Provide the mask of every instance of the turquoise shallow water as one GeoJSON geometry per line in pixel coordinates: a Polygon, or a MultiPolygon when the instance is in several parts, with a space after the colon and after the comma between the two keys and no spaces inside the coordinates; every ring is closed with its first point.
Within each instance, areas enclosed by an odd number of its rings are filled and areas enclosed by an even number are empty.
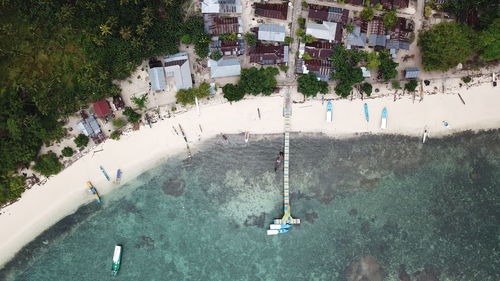
{"type": "Polygon", "coordinates": [[[418,139],[398,136],[364,136],[343,140],[334,140],[318,135],[291,135],[291,201],[293,214],[304,222],[285,235],[271,237],[264,234],[272,219],[281,216],[281,172],[273,172],[274,159],[281,146],[281,136],[261,136],[246,145],[241,136],[230,136],[228,144],[217,139],[208,142],[188,162],[180,155],[149,171],[103,198],[104,204],[92,203],[83,207],[44,233],[19,253],[16,258],[0,271],[0,280],[417,280],[499,280],[500,204],[500,132],[494,131],[477,134],[467,133],[442,139],[431,139],[423,146],[418,139]],[[124,245],[122,268],[117,278],[110,277],[112,250],[117,242],[124,245]]]}

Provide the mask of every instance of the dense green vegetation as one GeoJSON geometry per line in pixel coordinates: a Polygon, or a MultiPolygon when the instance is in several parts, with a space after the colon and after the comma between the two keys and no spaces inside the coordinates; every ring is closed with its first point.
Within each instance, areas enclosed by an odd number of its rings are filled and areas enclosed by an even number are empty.
{"type": "Polygon", "coordinates": [[[417,88],[418,84],[417,80],[413,79],[410,80],[405,84],[404,89],[410,92],[415,92],[416,88],[417,88]]]}
{"type": "Polygon", "coordinates": [[[207,82],[202,82],[198,87],[194,87],[187,89],[180,89],[176,94],[176,98],[177,102],[182,104],[183,105],[191,104],[195,104],[195,97],[199,99],[201,99],[209,96],[210,92],[210,86],[207,82]]]}
{"type": "Polygon", "coordinates": [[[383,18],[384,26],[386,29],[390,29],[396,24],[397,20],[397,15],[395,10],[393,9],[383,14],[383,18]]]}
{"type": "Polygon", "coordinates": [[[62,170],[63,166],[61,162],[59,160],[56,154],[52,152],[49,152],[49,153],[42,155],[36,159],[35,164],[33,167],[33,170],[36,171],[45,176],[48,176],[53,175],[58,173],[62,170]]]}
{"type": "Polygon", "coordinates": [[[348,50],[344,47],[340,45],[336,45],[332,57],[332,62],[333,70],[331,76],[332,79],[337,80],[337,84],[335,88],[336,94],[342,97],[348,97],[352,90],[353,85],[360,83],[364,80],[361,68],[357,65],[365,58],[365,53],[354,50],[348,50]]]}
{"type": "Polygon", "coordinates": [[[67,146],[62,149],[61,154],[66,157],[71,157],[74,153],[73,149],[71,147],[67,146]]]}
{"type": "Polygon", "coordinates": [[[324,94],[328,93],[328,83],[323,81],[319,80],[315,73],[311,72],[308,72],[310,73],[301,76],[298,80],[298,90],[307,97],[311,96],[313,97],[317,95],[318,93],[322,93],[324,94]]]}
{"type": "Polygon", "coordinates": [[[366,82],[362,84],[360,88],[360,91],[368,96],[370,96],[372,92],[372,85],[366,82]]]}
{"type": "Polygon", "coordinates": [[[131,123],[135,123],[139,121],[141,118],[141,114],[140,114],[136,112],[130,107],[126,106],[123,112],[123,115],[127,117],[127,121],[131,123]]]}
{"type": "Polygon", "coordinates": [[[444,22],[434,26],[430,29],[421,33],[418,44],[420,46],[422,53],[422,62],[426,71],[437,70],[442,70],[444,71],[457,66],[460,63],[465,61],[471,57],[474,51],[473,39],[475,35],[470,27],[454,22],[444,22]]]}
{"type": "Polygon", "coordinates": [[[88,145],[89,141],[89,137],[81,133],[74,139],[75,144],[80,148],[82,147],[86,147],[88,145]]]}
{"type": "MultiPolygon", "coordinates": [[[[177,53],[178,41],[187,29],[200,34],[200,24],[194,29],[191,24],[183,24],[182,0],[159,1],[143,0],[128,1],[94,0],[69,1],[65,0],[12,0],[0,2],[0,157],[2,161],[0,168],[0,204],[16,197],[22,192],[22,178],[15,177],[14,171],[23,166],[27,166],[36,156],[43,143],[49,144],[61,138],[64,134],[60,120],[64,117],[75,112],[89,103],[119,93],[119,88],[111,82],[115,79],[126,79],[142,60],[158,55],[177,53]]],[[[197,41],[203,41],[189,33],[195,44],[202,45],[197,41]]]]}
{"type": "Polygon", "coordinates": [[[379,58],[380,62],[378,70],[379,70],[379,75],[385,80],[383,81],[388,81],[396,77],[398,73],[396,69],[399,64],[395,62],[392,58],[391,54],[386,50],[384,49],[379,52],[379,58]]]}
{"type": "Polygon", "coordinates": [[[272,94],[272,93],[276,87],[277,83],[275,76],[279,74],[278,68],[272,67],[262,68],[250,67],[252,68],[242,69],[240,79],[237,85],[227,84],[223,87],[223,91],[224,97],[230,101],[237,101],[242,99],[245,94],[249,94],[256,95],[262,94],[267,96],[272,94]]]}

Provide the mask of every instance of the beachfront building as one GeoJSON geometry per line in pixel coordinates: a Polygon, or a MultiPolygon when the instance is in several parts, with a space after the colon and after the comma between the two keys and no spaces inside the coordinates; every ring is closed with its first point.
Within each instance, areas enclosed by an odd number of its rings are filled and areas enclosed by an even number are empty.
{"type": "Polygon", "coordinates": [[[154,68],[150,68],[148,72],[151,84],[151,89],[154,91],[163,91],[166,89],[166,85],[164,69],[163,67],[152,67],[154,68]]]}
{"type": "Polygon", "coordinates": [[[286,27],[281,25],[261,24],[258,29],[258,40],[264,41],[277,42],[284,42],[286,34],[285,28],[286,27]]]}
{"type": "Polygon", "coordinates": [[[191,70],[190,70],[188,54],[183,52],[172,55],[166,56],[164,58],[164,69],[166,77],[173,77],[174,85],[177,90],[183,89],[187,89],[191,88],[193,84],[191,74],[191,70]]]}
{"type": "Polygon", "coordinates": [[[83,110],[82,113],[82,120],[76,124],[77,128],[86,136],[91,138],[96,144],[100,143],[104,141],[105,137],[97,121],[94,116],[90,115],[89,117],[83,110]]]}
{"type": "Polygon", "coordinates": [[[289,47],[284,45],[280,46],[257,45],[256,47],[251,50],[249,54],[251,63],[256,63],[264,65],[276,65],[274,64],[283,65],[287,65],[289,58],[289,47]]]}
{"type": "Polygon", "coordinates": [[[242,11],[241,1],[239,0],[203,0],[201,3],[201,9],[203,14],[210,13],[241,13],[242,11]]]}
{"type": "Polygon", "coordinates": [[[111,114],[112,112],[109,104],[107,100],[105,99],[104,99],[94,103],[93,106],[95,113],[96,117],[100,118],[104,118],[111,114]]]}
{"type": "Polygon", "coordinates": [[[412,68],[405,68],[404,73],[405,71],[405,78],[408,79],[417,79],[419,77],[419,73],[420,73],[419,69],[414,67],[410,67],[412,68]]]}
{"type": "Polygon", "coordinates": [[[213,78],[217,78],[235,76],[239,76],[241,72],[241,67],[240,60],[237,58],[233,58],[229,59],[221,59],[217,61],[209,59],[208,64],[209,69],[210,67],[210,77],[213,78]]]}
{"type": "Polygon", "coordinates": [[[286,3],[279,4],[259,3],[255,3],[252,5],[255,9],[255,15],[258,16],[276,19],[283,20],[287,20],[288,6],[286,3]]]}

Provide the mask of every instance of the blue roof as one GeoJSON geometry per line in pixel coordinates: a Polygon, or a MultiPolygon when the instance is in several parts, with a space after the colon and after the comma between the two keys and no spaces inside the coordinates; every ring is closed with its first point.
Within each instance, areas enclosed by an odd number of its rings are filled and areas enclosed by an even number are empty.
{"type": "Polygon", "coordinates": [[[151,83],[151,86],[152,90],[156,91],[165,90],[166,88],[165,76],[163,67],[157,67],[153,68],[149,68],[149,75],[151,83]]]}
{"type": "Polygon", "coordinates": [[[385,47],[386,45],[386,35],[380,34],[379,35],[375,34],[371,34],[369,38],[369,42],[368,45],[371,46],[381,46],[385,47]]]}
{"type": "Polygon", "coordinates": [[[414,78],[418,78],[419,74],[419,70],[420,69],[412,67],[414,68],[406,68],[405,71],[405,78],[409,79],[414,78]]]}
{"type": "Polygon", "coordinates": [[[358,46],[363,47],[365,46],[366,38],[366,33],[361,33],[361,29],[359,26],[355,26],[352,33],[349,34],[347,38],[347,44],[353,46],[358,46]]]}

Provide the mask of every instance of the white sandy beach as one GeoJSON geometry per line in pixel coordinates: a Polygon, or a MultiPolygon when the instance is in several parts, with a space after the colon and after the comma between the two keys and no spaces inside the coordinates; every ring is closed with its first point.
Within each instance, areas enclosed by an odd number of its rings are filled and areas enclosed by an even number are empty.
{"type": "MultiPolygon", "coordinates": [[[[25,245],[46,229],[92,199],[85,186],[85,182],[90,180],[107,200],[105,195],[117,186],[107,182],[99,170],[100,165],[106,168],[112,178],[119,167],[124,173],[122,184],[133,177],[175,154],[186,153],[186,146],[183,137],[174,133],[172,127],[180,124],[186,133],[191,148],[195,148],[197,144],[221,133],[234,134],[249,131],[253,134],[279,133],[283,131],[282,109],[283,103],[283,96],[253,98],[232,104],[228,103],[202,106],[200,115],[193,109],[187,112],[154,124],[152,129],[144,125],[140,130],[125,135],[118,141],[108,140],[97,148],[104,151],[95,154],[89,153],[56,176],[49,178],[44,186],[36,186],[25,192],[19,201],[1,210],[0,221],[0,265],[4,264],[10,259],[25,245]],[[258,118],[257,109],[259,107],[262,119],[258,118]],[[202,134],[199,125],[203,130],[202,134]]],[[[409,96],[394,102],[393,97],[348,101],[350,100],[333,101],[333,123],[326,123],[326,103],[316,100],[293,104],[292,130],[296,132],[320,132],[335,137],[349,136],[359,133],[421,135],[425,126],[430,132],[430,138],[469,129],[481,129],[500,128],[500,90],[489,83],[468,90],[462,89],[461,94],[467,105],[461,102],[457,95],[443,94],[426,96],[422,102],[415,101],[409,96]],[[388,129],[380,130],[381,113],[384,106],[388,108],[388,129]],[[363,109],[363,103],[369,104],[370,122],[366,122],[363,109]],[[446,121],[451,125],[447,128],[443,126],[442,121],[446,121]]],[[[291,147],[293,151],[293,136],[291,147]]]]}

